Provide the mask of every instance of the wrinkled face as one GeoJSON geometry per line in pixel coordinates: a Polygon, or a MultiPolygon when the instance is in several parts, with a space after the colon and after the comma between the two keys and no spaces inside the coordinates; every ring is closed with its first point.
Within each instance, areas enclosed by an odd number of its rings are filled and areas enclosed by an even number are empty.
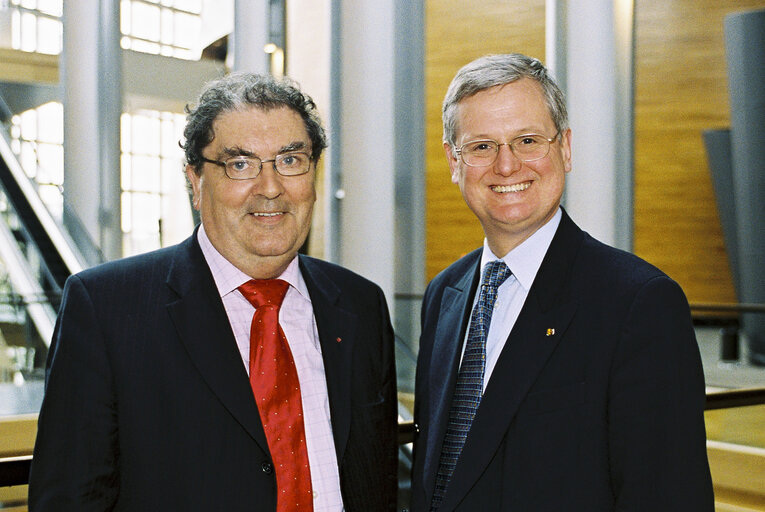
{"type": "MultiPolygon", "coordinates": [[[[481,223],[491,250],[501,258],[550,220],[557,210],[564,187],[564,175],[571,170],[570,150],[571,132],[568,130],[550,144],[550,151],[544,158],[531,162],[523,162],[516,157],[507,145],[500,146],[496,161],[490,165],[478,167],[466,166],[448,143],[444,144],[453,183],[458,184],[464,199],[481,223]]],[[[467,142],[482,139],[489,139],[506,144],[522,134],[540,134],[549,139],[555,137],[556,129],[544,99],[541,86],[531,79],[523,78],[517,81],[484,90],[462,100],[458,105],[456,143],[457,149],[467,142]]]]}
{"type": "MultiPolygon", "coordinates": [[[[276,277],[269,275],[256,275],[254,269],[273,268],[280,272],[294,257],[306,238],[310,227],[313,206],[316,198],[314,183],[316,165],[313,161],[308,173],[298,176],[280,176],[274,169],[272,162],[266,162],[257,178],[238,181],[227,177],[222,166],[205,162],[198,177],[190,165],[185,171],[193,188],[195,206],[199,211],[206,233],[217,250],[228,260],[253,278],[276,277]]],[[[311,154],[311,142],[300,115],[287,106],[269,110],[253,108],[221,114],[213,123],[214,140],[203,150],[203,157],[213,160],[222,160],[241,154],[256,156],[263,160],[271,160],[281,153],[297,149],[311,154]]]]}

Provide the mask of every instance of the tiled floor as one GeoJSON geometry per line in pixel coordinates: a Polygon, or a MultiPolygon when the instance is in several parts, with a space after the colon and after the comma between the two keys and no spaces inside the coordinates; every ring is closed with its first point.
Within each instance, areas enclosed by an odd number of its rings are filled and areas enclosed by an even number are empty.
{"type": "Polygon", "coordinates": [[[12,383],[0,383],[0,417],[5,416],[12,416],[39,412],[40,407],[44,390],[44,385],[42,381],[31,381],[18,386],[12,383]]]}
{"type": "Polygon", "coordinates": [[[753,366],[747,363],[748,359],[747,341],[743,334],[739,341],[740,359],[738,363],[720,362],[721,348],[721,328],[701,327],[696,329],[697,339],[701,353],[707,388],[728,388],[765,387],[765,367],[753,366]]]}

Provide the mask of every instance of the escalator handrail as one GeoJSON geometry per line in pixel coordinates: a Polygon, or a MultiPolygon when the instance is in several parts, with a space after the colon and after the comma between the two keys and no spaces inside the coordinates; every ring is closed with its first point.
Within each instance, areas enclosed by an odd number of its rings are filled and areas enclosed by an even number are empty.
{"type": "Polygon", "coordinates": [[[56,249],[70,274],[76,273],[84,268],[84,260],[69,237],[60,227],[53,218],[29,179],[21,167],[12,151],[4,133],[0,132],[0,156],[5,162],[12,175],[49,238],[56,249]]]}
{"type": "MultiPolygon", "coordinates": [[[[14,291],[22,296],[45,296],[44,290],[29,268],[29,264],[13,236],[8,226],[0,221],[0,257],[4,263],[14,291]]],[[[52,337],[56,315],[55,311],[49,302],[26,303],[26,309],[32,322],[44,343],[48,345],[52,337]]]]}

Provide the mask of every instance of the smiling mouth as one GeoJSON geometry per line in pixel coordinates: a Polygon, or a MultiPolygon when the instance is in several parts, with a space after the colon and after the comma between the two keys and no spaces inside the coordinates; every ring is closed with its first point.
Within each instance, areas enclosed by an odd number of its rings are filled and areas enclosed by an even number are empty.
{"type": "Polygon", "coordinates": [[[274,217],[285,214],[283,213],[285,212],[255,212],[251,215],[258,217],[274,217]]]}
{"type": "Polygon", "coordinates": [[[491,190],[498,193],[520,192],[528,189],[531,185],[530,181],[518,184],[506,186],[492,186],[491,190]]]}

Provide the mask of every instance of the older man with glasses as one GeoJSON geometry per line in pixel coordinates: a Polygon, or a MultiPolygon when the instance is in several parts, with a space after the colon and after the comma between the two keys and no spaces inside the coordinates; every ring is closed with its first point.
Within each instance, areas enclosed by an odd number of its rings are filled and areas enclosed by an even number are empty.
{"type": "Polygon", "coordinates": [[[560,206],[566,174],[571,171],[571,136],[563,95],[540,62],[520,54],[486,56],[464,66],[452,81],[443,104],[444,147],[453,182],[480,222],[486,238],[483,246],[448,267],[431,281],[424,296],[415,395],[416,432],[412,481],[412,511],[524,511],[589,512],[604,511],[713,511],[713,495],[705,445],[703,372],[686,299],[679,286],[659,270],[636,257],[600,243],[578,228],[560,206]]]}
{"type": "Polygon", "coordinates": [[[180,245],[86,270],[68,279],[52,344],[29,489],[30,511],[314,511],[394,511],[396,506],[397,406],[393,335],[385,299],[380,287],[338,266],[298,254],[308,235],[316,193],[316,166],[327,141],[313,101],[289,81],[251,74],[232,74],[208,85],[188,115],[185,131],[186,172],[202,222],[190,238],[180,245]]]}

